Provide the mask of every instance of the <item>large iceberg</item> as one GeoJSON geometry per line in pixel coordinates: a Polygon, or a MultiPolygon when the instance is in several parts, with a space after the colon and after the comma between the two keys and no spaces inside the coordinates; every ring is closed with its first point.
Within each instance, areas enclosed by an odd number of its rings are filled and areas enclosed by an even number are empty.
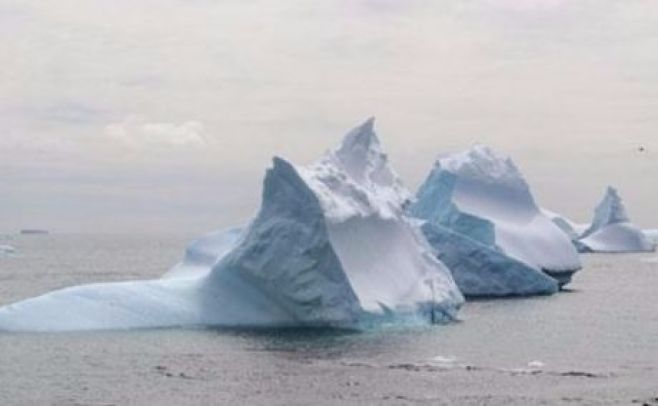
{"type": "Polygon", "coordinates": [[[454,319],[463,299],[450,272],[434,255],[416,222],[406,217],[403,207],[411,197],[388,164],[387,157],[381,150],[371,119],[347,134],[341,146],[310,166],[296,167],[281,158],[275,158],[265,177],[261,208],[257,216],[246,227],[211,234],[191,244],[182,263],[158,280],[97,284],[68,288],[0,308],[0,330],[21,331],[50,331],[116,329],[201,325],[224,326],[311,326],[360,327],[384,321],[439,322],[454,319]]]}
{"type": "Polygon", "coordinates": [[[524,178],[511,159],[500,156],[485,146],[478,145],[466,151],[439,159],[417,194],[417,199],[408,210],[412,215],[424,221],[422,228],[430,244],[435,248],[439,259],[450,268],[459,287],[466,296],[497,296],[551,294],[570,281],[572,276],[581,266],[577,253],[568,236],[539,209],[524,178]]]}
{"type": "Polygon", "coordinates": [[[616,189],[608,186],[604,197],[595,210],[594,218],[590,226],[580,237],[578,241],[583,247],[583,252],[647,252],[654,251],[656,247],[654,242],[641,230],[630,222],[626,209],[616,189]]]}

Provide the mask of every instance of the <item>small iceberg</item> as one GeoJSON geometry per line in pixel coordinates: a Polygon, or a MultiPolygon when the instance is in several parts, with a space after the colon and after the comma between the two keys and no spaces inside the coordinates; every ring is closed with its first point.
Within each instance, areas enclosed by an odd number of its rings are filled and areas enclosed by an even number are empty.
{"type": "Polygon", "coordinates": [[[20,230],[20,235],[47,235],[51,233],[47,230],[43,229],[24,229],[20,230]]]}
{"type": "Polygon", "coordinates": [[[347,134],[341,146],[325,154],[319,161],[307,166],[296,166],[281,158],[276,158],[265,176],[260,212],[246,227],[214,233],[190,244],[182,262],[161,279],[87,285],[60,290],[0,308],[0,331],[61,331],[144,328],[200,325],[241,327],[319,326],[359,328],[382,322],[438,323],[454,319],[464,300],[448,268],[435,257],[416,221],[407,217],[404,208],[411,196],[390,167],[373,128],[374,120],[370,119],[347,134]]]}
{"type": "Polygon", "coordinates": [[[16,248],[10,245],[4,244],[0,244],[0,256],[2,256],[14,254],[16,253],[16,248]]]}
{"type": "Polygon", "coordinates": [[[645,229],[647,230],[643,230],[643,232],[654,244],[658,244],[658,229],[645,229]]]}
{"type": "Polygon", "coordinates": [[[582,252],[602,252],[611,253],[634,252],[654,252],[657,244],[649,238],[643,231],[631,223],[623,202],[616,189],[608,186],[604,197],[595,210],[595,214],[592,223],[577,240],[582,246],[582,252]]]}
{"type": "Polygon", "coordinates": [[[467,297],[551,294],[570,281],[573,274],[582,267],[576,251],[568,236],[539,209],[524,178],[511,159],[498,155],[487,147],[479,145],[464,152],[444,157],[438,160],[428,177],[417,193],[416,200],[409,208],[409,213],[423,221],[422,229],[431,245],[435,248],[438,258],[450,268],[459,287],[467,297]]]}

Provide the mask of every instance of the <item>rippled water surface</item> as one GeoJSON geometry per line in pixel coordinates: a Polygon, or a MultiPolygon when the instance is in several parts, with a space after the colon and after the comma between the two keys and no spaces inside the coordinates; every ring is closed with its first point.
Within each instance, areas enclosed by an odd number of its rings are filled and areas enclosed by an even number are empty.
{"type": "MultiPolygon", "coordinates": [[[[69,334],[0,334],[0,405],[51,404],[63,405],[156,404],[168,405],[247,404],[452,404],[456,405],[559,404],[658,404],[658,255],[584,255],[585,269],[577,274],[570,290],[555,296],[530,299],[481,301],[466,304],[461,314],[462,322],[446,326],[409,329],[389,327],[374,331],[355,333],[317,330],[305,331],[158,330],[69,334]]],[[[53,235],[49,236],[18,236],[2,242],[15,246],[17,253],[0,257],[0,301],[1,305],[73,284],[158,277],[179,259],[189,236],[154,236],[53,235]]]]}

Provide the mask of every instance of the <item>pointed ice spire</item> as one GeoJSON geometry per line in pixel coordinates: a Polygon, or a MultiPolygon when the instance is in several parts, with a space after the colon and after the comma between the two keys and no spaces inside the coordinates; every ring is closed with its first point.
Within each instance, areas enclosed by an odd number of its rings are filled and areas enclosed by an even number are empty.
{"type": "Polygon", "coordinates": [[[364,167],[374,158],[381,157],[380,142],[374,130],[375,117],[371,117],[360,125],[351,130],[344,138],[340,147],[336,150],[336,154],[344,163],[350,167],[356,166],[359,167],[364,167]]]}
{"type": "Polygon", "coordinates": [[[595,210],[594,218],[591,225],[580,238],[583,238],[592,234],[601,228],[608,225],[619,223],[629,222],[630,220],[627,214],[626,209],[616,189],[610,186],[608,186],[604,197],[595,210]]]}
{"type": "Polygon", "coordinates": [[[262,197],[262,204],[260,216],[271,216],[275,213],[280,216],[284,213],[294,215],[298,215],[305,210],[314,215],[321,215],[320,203],[314,193],[310,190],[293,165],[287,161],[278,157],[273,157],[273,167],[267,171],[264,183],[262,197]]]}
{"type": "Polygon", "coordinates": [[[382,151],[379,139],[374,129],[375,117],[371,117],[362,124],[351,130],[344,138],[340,147],[333,152],[337,164],[350,176],[358,182],[362,184],[372,182],[380,186],[393,186],[400,183],[398,178],[389,167],[387,155],[382,151]]]}

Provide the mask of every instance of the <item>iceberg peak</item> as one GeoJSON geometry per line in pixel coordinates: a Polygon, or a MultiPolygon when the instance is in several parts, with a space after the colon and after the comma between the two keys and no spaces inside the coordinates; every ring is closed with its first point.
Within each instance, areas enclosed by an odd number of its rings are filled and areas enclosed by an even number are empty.
{"type": "Polygon", "coordinates": [[[384,217],[395,217],[405,203],[411,199],[411,194],[404,186],[398,175],[390,167],[388,157],[382,150],[380,142],[374,129],[374,118],[370,118],[347,133],[339,147],[326,153],[323,158],[306,168],[300,168],[300,174],[311,184],[315,186],[324,208],[331,215],[346,218],[356,214],[366,216],[375,213],[384,217]]]}
{"type": "Polygon", "coordinates": [[[276,213],[298,211],[304,209],[317,214],[321,213],[319,202],[317,198],[306,185],[293,165],[284,159],[279,157],[273,157],[273,167],[267,170],[263,186],[261,215],[272,212],[276,213]]]}
{"type": "Polygon", "coordinates": [[[520,171],[510,158],[497,153],[491,148],[485,145],[479,144],[475,144],[470,148],[462,152],[439,158],[435,164],[436,168],[446,170],[453,173],[463,179],[468,179],[480,182],[501,184],[520,189],[528,189],[528,186],[523,177],[520,171]]]}
{"type": "Polygon", "coordinates": [[[329,153],[335,160],[338,165],[353,178],[361,183],[368,181],[374,182],[382,186],[387,186],[395,182],[395,177],[388,166],[388,156],[382,151],[379,139],[374,129],[374,117],[372,117],[350,131],[344,138],[339,148],[329,153]]]}
{"type": "Polygon", "coordinates": [[[374,130],[375,117],[370,117],[364,122],[350,131],[344,138],[337,152],[338,155],[345,156],[355,154],[363,155],[364,151],[366,153],[372,149],[376,149],[379,153],[380,145],[379,140],[374,130]]]}

